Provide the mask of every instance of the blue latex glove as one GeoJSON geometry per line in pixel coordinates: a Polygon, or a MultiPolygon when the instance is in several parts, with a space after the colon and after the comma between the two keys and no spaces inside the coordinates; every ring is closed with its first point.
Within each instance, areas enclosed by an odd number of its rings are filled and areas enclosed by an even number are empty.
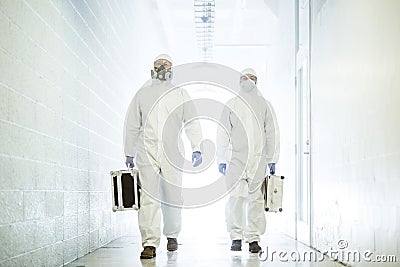
{"type": "Polygon", "coordinates": [[[192,161],[193,167],[195,167],[199,166],[202,162],[202,155],[200,151],[196,151],[192,153],[192,161]]]}
{"type": "Polygon", "coordinates": [[[270,172],[271,175],[275,174],[275,163],[269,163],[268,165],[270,172]]]}
{"type": "Polygon", "coordinates": [[[126,161],[125,163],[128,168],[134,168],[135,165],[134,164],[133,160],[134,158],[130,156],[126,156],[126,161]]]}
{"type": "Polygon", "coordinates": [[[218,167],[220,173],[224,175],[226,174],[226,163],[220,163],[218,167]]]}

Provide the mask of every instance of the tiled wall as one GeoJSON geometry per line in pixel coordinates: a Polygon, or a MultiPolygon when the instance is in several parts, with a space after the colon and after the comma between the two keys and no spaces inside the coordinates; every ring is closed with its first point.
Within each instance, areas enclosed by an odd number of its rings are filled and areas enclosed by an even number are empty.
{"type": "Polygon", "coordinates": [[[134,69],[128,59],[132,59],[130,15],[132,8],[130,1],[73,0],[0,0],[0,206],[0,266],[60,266],[95,249],[120,235],[130,233],[137,219],[134,212],[115,214],[111,213],[111,195],[109,173],[111,169],[123,168],[122,129],[125,110],[133,92],[129,91],[132,86],[129,73],[134,69]]]}
{"type": "MultiPolygon", "coordinates": [[[[400,198],[398,193],[400,186],[400,123],[399,110],[400,92],[399,88],[400,80],[400,32],[399,1],[348,1],[314,1],[313,12],[311,83],[312,97],[312,174],[314,185],[314,245],[321,250],[339,247],[337,243],[341,238],[349,243],[349,250],[370,250],[377,254],[396,255],[400,261],[400,198]]],[[[393,266],[389,264],[376,263],[368,265],[393,266]]],[[[356,265],[364,266],[365,262],[356,265]]]]}

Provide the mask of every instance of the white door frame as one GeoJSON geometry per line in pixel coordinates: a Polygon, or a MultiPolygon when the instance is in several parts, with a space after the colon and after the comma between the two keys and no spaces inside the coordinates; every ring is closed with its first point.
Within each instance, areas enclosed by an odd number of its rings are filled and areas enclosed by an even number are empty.
{"type": "Polygon", "coordinates": [[[311,20],[310,13],[311,15],[310,0],[297,0],[296,3],[296,57],[295,65],[296,75],[296,151],[296,214],[295,218],[296,232],[296,239],[307,245],[312,246],[312,198],[311,153],[311,99],[310,76],[310,42],[311,31],[310,26],[311,20]]]}
{"type": "Polygon", "coordinates": [[[306,50],[300,50],[297,56],[296,79],[296,178],[296,236],[298,240],[308,245],[311,245],[311,182],[311,131],[310,100],[309,73],[309,58],[306,50]]]}

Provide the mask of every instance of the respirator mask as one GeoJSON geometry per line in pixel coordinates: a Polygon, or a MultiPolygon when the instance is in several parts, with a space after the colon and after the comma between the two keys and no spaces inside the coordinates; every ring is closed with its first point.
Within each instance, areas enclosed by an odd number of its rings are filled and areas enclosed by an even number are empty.
{"type": "Polygon", "coordinates": [[[241,89],[245,92],[249,92],[256,88],[256,86],[257,78],[254,76],[249,77],[246,75],[245,75],[241,77],[240,81],[240,85],[241,89]]]}
{"type": "Polygon", "coordinates": [[[151,76],[153,79],[157,79],[163,81],[171,80],[172,78],[172,69],[170,68],[165,68],[164,65],[162,65],[157,68],[155,66],[154,69],[151,70],[151,76]]]}

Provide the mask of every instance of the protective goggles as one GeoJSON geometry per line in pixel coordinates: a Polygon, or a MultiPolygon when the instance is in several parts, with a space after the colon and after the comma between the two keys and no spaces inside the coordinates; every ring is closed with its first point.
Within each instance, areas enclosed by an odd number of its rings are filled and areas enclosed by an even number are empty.
{"type": "Polygon", "coordinates": [[[172,67],[172,63],[169,61],[165,59],[159,59],[154,62],[154,68],[157,69],[161,67],[162,66],[164,66],[165,69],[170,69],[172,67]]]}

